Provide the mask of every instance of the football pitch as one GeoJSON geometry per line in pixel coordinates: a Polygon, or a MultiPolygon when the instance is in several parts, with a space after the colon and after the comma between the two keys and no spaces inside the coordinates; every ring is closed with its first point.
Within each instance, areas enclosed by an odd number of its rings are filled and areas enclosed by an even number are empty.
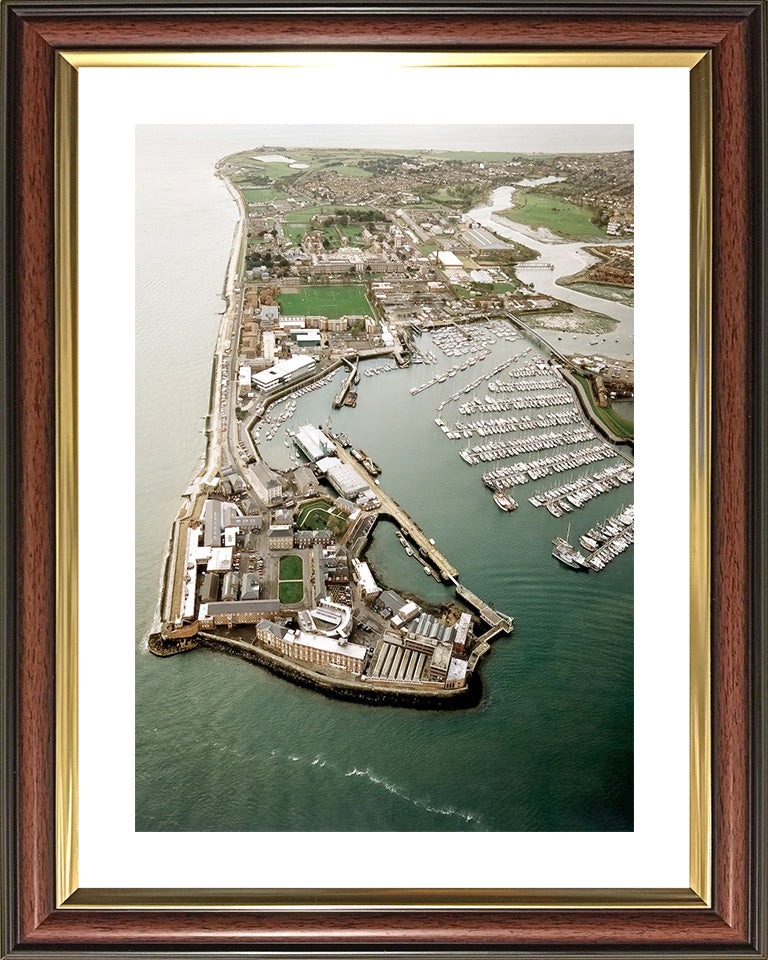
{"type": "Polygon", "coordinates": [[[303,286],[297,294],[279,294],[279,301],[282,314],[289,316],[325,316],[332,320],[347,315],[373,315],[365,294],[364,286],[358,285],[347,285],[345,286],[303,286]]]}

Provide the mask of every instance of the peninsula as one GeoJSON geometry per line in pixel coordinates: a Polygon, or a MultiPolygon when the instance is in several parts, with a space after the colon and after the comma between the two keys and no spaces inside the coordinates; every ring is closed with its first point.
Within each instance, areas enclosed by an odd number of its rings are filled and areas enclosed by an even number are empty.
{"type": "MultiPolygon", "coordinates": [[[[631,268],[631,154],[573,157],[566,172],[561,157],[292,149],[265,146],[220,160],[216,170],[240,209],[225,282],[225,303],[214,352],[204,463],[185,492],[172,529],[157,620],[148,648],[163,657],[204,646],[250,660],[288,679],[330,695],[375,703],[434,706],[470,703],[478,691],[477,664],[495,639],[512,631],[514,621],[463,586],[455,562],[388,492],[379,467],[365,451],[366,439],[334,431],[327,409],[317,409],[312,422],[290,429],[291,468],[276,469],[262,447],[293,414],[300,397],[335,381],[332,408],[355,407],[361,375],[433,360],[417,344],[425,329],[473,341],[466,331],[476,321],[518,331],[542,326],[590,335],[612,329],[611,317],[538,292],[518,276],[518,269],[552,269],[535,250],[467,217],[467,211],[504,183],[525,184],[527,224],[542,206],[538,189],[554,190],[568,209],[570,234],[588,242],[621,243],[623,278],[631,268]],[[419,599],[418,581],[402,596],[380,580],[365,558],[374,526],[391,522],[416,571],[452,586],[455,599],[438,608],[419,599]]],[[[603,372],[610,360],[572,361],[554,350],[554,367],[531,365],[528,386],[555,390],[553,404],[570,398],[571,371],[577,371],[584,409],[606,436],[597,402],[589,403],[590,375],[603,372]]],[[[600,407],[631,392],[632,368],[625,363],[605,389],[600,407]]],[[[597,440],[587,425],[561,433],[559,442],[573,444],[597,440]]],[[[533,427],[572,423],[577,415],[541,414],[533,427]]],[[[472,351],[442,381],[489,355],[472,351]]],[[[584,463],[615,455],[598,443],[584,463]]],[[[467,463],[489,459],[482,447],[463,453],[467,463]]],[[[503,495],[496,503],[506,510],[517,503],[503,495]]],[[[555,445],[528,441],[526,451],[555,445]]],[[[504,363],[476,381],[499,373],[504,363]]],[[[593,288],[606,278],[591,277],[593,288]]]]}

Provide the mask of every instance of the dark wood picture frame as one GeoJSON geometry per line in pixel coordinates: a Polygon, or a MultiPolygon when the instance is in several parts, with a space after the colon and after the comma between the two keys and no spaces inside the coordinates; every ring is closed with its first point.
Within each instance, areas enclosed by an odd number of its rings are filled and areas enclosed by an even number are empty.
{"type": "Polygon", "coordinates": [[[766,957],[766,674],[764,634],[766,619],[766,215],[766,0],[697,0],[589,2],[405,3],[389,5],[235,2],[229,4],[39,0],[7,0],[2,9],[3,308],[2,601],[3,762],[2,767],[2,957],[173,955],[192,952],[197,956],[485,956],[604,955],[766,957]],[[54,63],[57,50],[123,50],[128,49],[576,49],[711,50],[714,105],[712,502],[712,589],[713,905],[706,909],[416,909],[236,910],[56,909],[54,808],[56,491],[52,452],[55,434],[54,63]]]}

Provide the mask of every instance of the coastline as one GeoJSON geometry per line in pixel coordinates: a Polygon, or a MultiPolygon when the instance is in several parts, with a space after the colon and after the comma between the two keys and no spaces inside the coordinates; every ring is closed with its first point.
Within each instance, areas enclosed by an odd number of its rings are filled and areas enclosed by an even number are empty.
{"type": "Polygon", "coordinates": [[[426,710],[460,709],[475,706],[482,700],[482,683],[474,671],[467,687],[456,689],[420,689],[416,687],[396,687],[383,684],[354,680],[347,677],[326,675],[312,670],[300,663],[286,659],[262,647],[257,647],[236,639],[201,633],[194,637],[170,641],[155,633],[150,637],[149,650],[157,657],[169,657],[202,647],[250,662],[285,680],[335,699],[374,705],[410,707],[426,710]]]}
{"type": "MultiPolygon", "coordinates": [[[[439,559],[437,566],[442,580],[454,582],[458,607],[468,611],[475,610],[484,626],[483,634],[474,641],[463,686],[449,686],[426,680],[412,681],[395,680],[379,681],[347,675],[332,676],[318,672],[266,648],[208,632],[213,625],[198,620],[181,627],[176,596],[183,582],[189,532],[199,525],[207,497],[217,489],[220,472],[228,465],[239,473],[251,493],[255,492],[232,444],[232,436],[224,418],[235,411],[229,398],[225,414],[224,401],[234,368],[230,356],[236,356],[244,291],[242,272],[247,215],[244,199],[217,164],[216,173],[239,208],[222,291],[226,304],[220,320],[212,364],[209,406],[205,421],[206,448],[202,464],[188,484],[173,525],[165,560],[159,608],[161,624],[155,623],[147,642],[149,651],[161,658],[204,646],[255,662],[294,682],[330,696],[374,704],[412,705],[478,703],[481,687],[474,671],[480,659],[490,650],[489,641],[503,632],[511,633],[513,619],[497,612],[457,582],[458,571],[443,557],[399,505],[376,487],[386,506],[380,514],[422,542],[419,553],[433,561],[433,551],[439,559]]],[[[248,431],[269,407],[292,392],[290,386],[263,399],[243,425],[248,431]]],[[[302,383],[310,384],[342,365],[343,359],[338,358],[321,367],[302,383]]],[[[350,459],[340,443],[335,443],[336,453],[343,461],[350,459]]],[[[287,607],[278,611],[291,617],[296,611],[287,607]]],[[[367,548],[367,533],[361,552],[367,548]]]]}

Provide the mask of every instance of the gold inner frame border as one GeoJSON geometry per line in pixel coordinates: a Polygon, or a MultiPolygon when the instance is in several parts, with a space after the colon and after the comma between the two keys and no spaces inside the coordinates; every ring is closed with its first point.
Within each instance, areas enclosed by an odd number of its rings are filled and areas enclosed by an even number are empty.
{"type": "Polygon", "coordinates": [[[710,499],[711,491],[712,157],[712,99],[711,54],[706,51],[590,51],[464,52],[363,52],[59,51],[56,58],[55,121],[56,300],[56,746],[55,796],[56,818],[56,904],[63,909],[243,910],[250,909],[316,911],[328,910],[541,909],[709,909],[712,895],[711,640],[710,603],[711,563],[710,499]],[[292,889],[80,889],[78,878],[78,689],[77,332],[77,71],[88,67],[316,67],[330,64],[342,57],[386,57],[393,66],[530,68],[541,67],[682,67],[690,70],[690,242],[691,427],[690,434],[690,882],[689,888],[609,889],[292,889]]]}

